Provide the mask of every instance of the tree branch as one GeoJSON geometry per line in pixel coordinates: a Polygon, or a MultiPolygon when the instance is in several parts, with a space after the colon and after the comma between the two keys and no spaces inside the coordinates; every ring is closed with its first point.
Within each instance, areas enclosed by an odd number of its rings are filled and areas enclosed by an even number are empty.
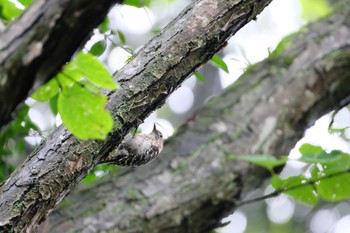
{"type": "Polygon", "coordinates": [[[231,36],[264,9],[271,0],[242,1],[232,0],[199,0],[184,10],[181,15],[166,27],[161,34],[146,44],[130,63],[125,66],[117,75],[120,88],[115,92],[110,92],[107,108],[111,110],[115,120],[115,128],[106,141],[77,141],[64,127],[60,127],[46,140],[35,151],[10,177],[0,188],[1,197],[0,201],[0,229],[30,229],[45,218],[48,211],[55,207],[56,203],[63,199],[66,195],[87,173],[99,160],[115,148],[132,126],[135,126],[155,109],[163,104],[167,96],[190,74],[214,55],[217,51],[223,47],[231,36]]]}
{"type": "Polygon", "coordinates": [[[269,173],[259,168],[237,160],[230,160],[225,154],[272,154],[277,156],[288,153],[306,129],[319,117],[338,105],[340,101],[350,95],[350,74],[348,70],[350,63],[350,12],[345,10],[336,12],[334,16],[308,26],[304,31],[290,38],[283,52],[274,55],[262,62],[249,68],[247,72],[232,86],[227,89],[222,95],[211,100],[204,109],[197,113],[196,117],[178,130],[177,134],[169,140],[159,158],[148,166],[132,169],[121,170],[118,176],[111,174],[102,178],[94,184],[77,190],[64,201],[59,209],[53,213],[47,226],[51,233],[71,230],[97,232],[112,230],[118,232],[209,232],[220,224],[221,219],[232,211],[248,192],[262,183],[269,173]]]}

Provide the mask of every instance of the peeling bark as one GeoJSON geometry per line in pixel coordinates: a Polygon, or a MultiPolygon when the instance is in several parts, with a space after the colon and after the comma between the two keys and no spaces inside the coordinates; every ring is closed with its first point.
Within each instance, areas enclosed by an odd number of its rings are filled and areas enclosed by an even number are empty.
{"type": "Polygon", "coordinates": [[[123,138],[133,125],[135,126],[157,108],[163,104],[166,98],[185,78],[222,48],[230,37],[248,22],[256,17],[271,0],[198,0],[187,8],[155,38],[145,45],[137,55],[116,76],[121,87],[115,92],[109,92],[107,108],[112,111],[115,121],[115,127],[108,138],[104,141],[80,141],[74,138],[64,127],[60,127],[47,138],[9,178],[0,188],[1,197],[0,204],[0,230],[11,231],[29,231],[38,223],[44,219],[49,211],[70,192],[72,188],[76,185],[101,158],[106,156],[123,138]]]}
{"type": "Polygon", "coordinates": [[[348,10],[337,11],[334,16],[308,26],[300,33],[290,37],[282,54],[274,54],[268,59],[252,67],[232,86],[225,91],[221,96],[214,98],[197,114],[196,118],[179,129],[178,133],[167,142],[159,159],[148,166],[132,169],[121,170],[119,175],[110,174],[88,187],[83,187],[71,194],[51,216],[46,224],[47,232],[64,232],[68,231],[89,232],[198,232],[209,232],[220,224],[221,218],[233,211],[243,200],[248,191],[253,190],[264,181],[268,174],[262,170],[243,162],[229,160],[229,155],[269,153],[278,157],[289,152],[306,129],[319,117],[338,106],[339,102],[350,95],[350,75],[348,71],[350,66],[350,14],[348,10]]]}

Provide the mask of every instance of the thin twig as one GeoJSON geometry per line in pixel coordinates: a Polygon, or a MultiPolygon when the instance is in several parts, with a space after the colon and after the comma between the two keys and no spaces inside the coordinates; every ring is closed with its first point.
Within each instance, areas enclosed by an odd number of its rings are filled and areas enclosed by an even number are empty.
{"type": "Polygon", "coordinates": [[[350,169],[346,169],[348,170],[341,171],[331,174],[323,176],[317,179],[307,181],[307,182],[293,186],[289,187],[283,187],[272,192],[268,194],[262,196],[238,203],[236,201],[236,206],[239,207],[243,206],[244,205],[264,200],[270,198],[275,197],[284,192],[286,192],[300,188],[304,187],[308,185],[314,185],[316,182],[334,177],[340,175],[350,172],[350,169]]]}

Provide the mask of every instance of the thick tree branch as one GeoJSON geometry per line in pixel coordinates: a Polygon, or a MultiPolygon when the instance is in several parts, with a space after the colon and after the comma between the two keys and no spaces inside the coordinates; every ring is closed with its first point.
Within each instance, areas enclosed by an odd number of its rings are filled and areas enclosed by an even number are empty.
{"type": "Polygon", "coordinates": [[[117,75],[121,88],[114,92],[110,92],[107,106],[112,112],[115,119],[115,128],[106,141],[78,141],[63,127],[59,127],[48,139],[43,142],[31,156],[10,177],[0,188],[1,197],[0,202],[0,229],[30,229],[37,223],[44,219],[48,211],[54,207],[86,174],[100,159],[108,154],[122,139],[129,130],[163,103],[167,96],[190,74],[214,55],[217,51],[223,47],[231,36],[259,13],[272,0],[197,0],[193,4],[183,11],[181,15],[165,28],[160,35],[156,37],[143,47],[130,63],[123,68],[117,75]]]}
{"type": "Polygon", "coordinates": [[[112,4],[121,1],[113,0],[36,0],[28,10],[17,20],[12,23],[0,35],[0,126],[4,125],[11,119],[11,115],[17,106],[23,102],[34,85],[39,86],[55,75],[61,68],[63,64],[69,60],[78,47],[86,38],[88,34],[103,20],[112,4]]]}
{"type": "Polygon", "coordinates": [[[221,219],[236,207],[235,202],[241,203],[246,193],[262,183],[268,174],[262,170],[243,162],[229,160],[226,154],[253,154],[266,153],[278,156],[288,153],[303,133],[317,118],[338,105],[339,102],[350,95],[350,75],[348,71],[350,64],[350,12],[345,10],[336,12],[335,16],[311,25],[286,44],[285,52],[278,54],[274,54],[268,59],[248,69],[238,82],[226,90],[224,94],[211,100],[203,110],[198,113],[194,121],[188,122],[166,145],[159,159],[148,166],[120,171],[118,176],[110,174],[91,186],[79,189],[67,198],[59,209],[54,212],[46,226],[50,232],[59,232],[71,230],[97,232],[112,230],[114,232],[209,232],[218,225],[221,219]]]}

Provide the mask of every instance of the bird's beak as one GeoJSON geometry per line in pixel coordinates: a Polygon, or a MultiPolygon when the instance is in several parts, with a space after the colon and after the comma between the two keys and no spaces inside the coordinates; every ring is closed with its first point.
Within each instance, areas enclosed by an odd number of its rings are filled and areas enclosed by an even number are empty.
{"type": "Polygon", "coordinates": [[[154,124],[154,127],[152,132],[156,132],[157,131],[156,126],[156,124],[154,124]]]}

